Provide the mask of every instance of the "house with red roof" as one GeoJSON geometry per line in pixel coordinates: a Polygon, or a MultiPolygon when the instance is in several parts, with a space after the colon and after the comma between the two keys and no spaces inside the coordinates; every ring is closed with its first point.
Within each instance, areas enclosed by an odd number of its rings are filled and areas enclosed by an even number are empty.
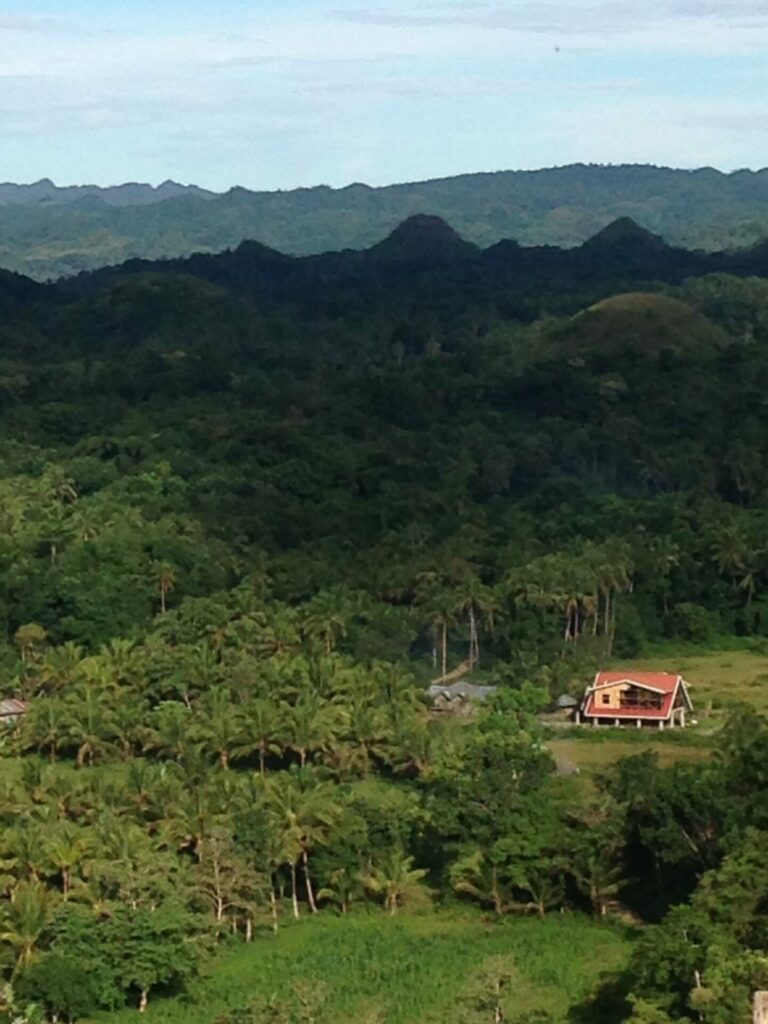
{"type": "Polygon", "coordinates": [[[598,672],[592,685],[587,689],[576,717],[577,721],[596,726],[602,725],[643,727],[650,726],[662,729],[666,727],[685,727],[686,717],[693,709],[687,685],[680,674],[618,670],[607,672],[598,672]]]}

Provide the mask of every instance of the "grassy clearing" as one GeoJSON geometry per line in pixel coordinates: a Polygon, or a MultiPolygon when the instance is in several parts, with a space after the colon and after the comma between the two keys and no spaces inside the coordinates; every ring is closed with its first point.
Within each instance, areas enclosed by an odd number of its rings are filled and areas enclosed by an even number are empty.
{"type": "Polygon", "coordinates": [[[698,719],[705,724],[710,716],[716,720],[722,718],[722,712],[739,703],[746,703],[762,714],[768,714],[768,653],[736,649],[700,654],[686,654],[675,656],[658,656],[632,661],[632,667],[645,670],[679,672],[689,682],[691,695],[695,705],[698,719]]]}
{"type": "Polygon", "coordinates": [[[709,748],[705,746],[667,744],[650,740],[643,742],[632,742],[611,738],[592,742],[580,739],[559,739],[548,742],[548,746],[559,763],[573,764],[582,771],[600,769],[622,758],[636,755],[646,750],[651,750],[656,753],[661,764],[666,766],[681,761],[702,761],[707,755],[709,748]]]}
{"type": "Polygon", "coordinates": [[[662,764],[705,759],[712,746],[713,736],[722,725],[729,710],[739,705],[747,704],[759,713],[768,715],[768,653],[739,648],[706,653],[667,653],[616,663],[610,667],[650,671],[663,671],[682,674],[689,684],[698,724],[685,730],[664,731],[621,729],[566,729],[560,737],[551,740],[548,745],[559,762],[572,765],[585,772],[602,768],[621,758],[649,750],[654,751],[662,764]]]}
{"type": "MultiPolygon", "coordinates": [[[[252,944],[222,955],[185,997],[155,1001],[143,1018],[150,1024],[212,1024],[218,1016],[257,997],[287,992],[296,981],[326,989],[325,1017],[336,1024],[363,1024],[367,1020],[391,1024],[458,1024],[466,1007],[464,1001],[484,963],[493,956],[511,956],[518,972],[511,988],[509,1018],[536,1009],[547,1009],[559,1023],[567,1020],[568,1011],[588,998],[604,973],[622,969],[632,945],[625,931],[574,914],[554,915],[546,919],[513,918],[495,924],[474,913],[444,911],[418,917],[389,918],[377,913],[343,918],[322,915],[285,928],[276,938],[260,937],[252,944]]],[[[127,1024],[139,1018],[134,1009],[98,1017],[113,1024],[127,1024]]]]}

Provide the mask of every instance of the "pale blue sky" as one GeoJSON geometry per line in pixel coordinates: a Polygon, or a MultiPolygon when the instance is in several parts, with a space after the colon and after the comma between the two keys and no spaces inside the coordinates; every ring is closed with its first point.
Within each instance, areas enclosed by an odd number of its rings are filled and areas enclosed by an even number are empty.
{"type": "Polygon", "coordinates": [[[0,180],[31,181],[47,175],[60,183],[180,180],[222,190],[236,183],[258,189],[363,181],[378,184],[484,170],[527,168],[575,162],[652,162],[680,166],[756,167],[768,165],[768,0],[338,0],[0,0],[0,180]]]}

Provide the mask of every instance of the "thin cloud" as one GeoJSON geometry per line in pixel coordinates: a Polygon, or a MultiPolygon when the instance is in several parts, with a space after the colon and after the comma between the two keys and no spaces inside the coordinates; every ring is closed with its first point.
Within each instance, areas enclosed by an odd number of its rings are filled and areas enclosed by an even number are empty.
{"type": "Polygon", "coordinates": [[[53,33],[79,33],[83,32],[83,26],[77,23],[58,18],[15,15],[0,13],[0,33],[22,33],[40,35],[45,35],[53,33]]]}
{"type": "Polygon", "coordinates": [[[731,25],[757,22],[768,26],[768,3],[763,0],[741,0],[734,4],[687,0],[657,0],[641,4],[633,0],[604,0],[600,2],[550,3],[537,0],[520,0],[504,4],[468,3],[426,4],[416,11],[411,7],[396,5],[361,8],[337,8],[331,12],[334,18],[364,25],[395,28],[422,29],[457,26],[525,33],[574,33],[590,35],[597,33],[622,33],[648,30],[674,21],[694,21],[700,23],[705,20],[731,25]]]}

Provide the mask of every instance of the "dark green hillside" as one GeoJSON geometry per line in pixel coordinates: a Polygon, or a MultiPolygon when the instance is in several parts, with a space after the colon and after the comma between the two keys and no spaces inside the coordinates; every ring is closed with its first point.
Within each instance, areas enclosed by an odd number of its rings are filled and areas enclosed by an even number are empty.
{"type": "Polygon", "coordinates": [[[413,214],[446,219],[467,241],[484,248],[508,237],[527,245],[577,246],[614,221],[628,217],[677,246],[715,251],[752,245],[768,235],[767,170],[723,174],[710,168],[689,171],[647,166],[575,165],[534,171],[504,171],[374,188],[359,183],[335,190],[324,186],[284,192],[253,192],[238,187],[221,196],[167,182],[156,189],[134,184],[101,191],[88,187],[57,190],[47,181],[30,187],[0,186],[0,265],[43,280],[136,258],[157,259],[237,247],[243,239],[255,239],[272,248],[298,255],[371,247],[413,214]]]}

